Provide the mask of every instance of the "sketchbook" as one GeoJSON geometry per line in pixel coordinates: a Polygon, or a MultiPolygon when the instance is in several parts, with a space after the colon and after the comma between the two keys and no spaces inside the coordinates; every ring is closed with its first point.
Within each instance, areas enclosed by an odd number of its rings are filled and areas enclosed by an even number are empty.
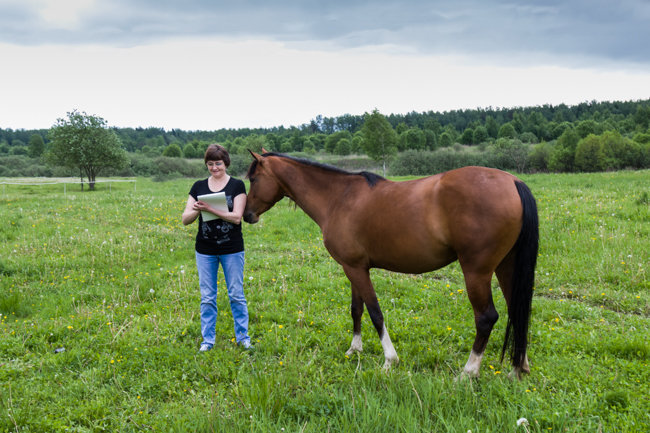
{"type": "MultiPolygon", "coordinates": [[[[198,195],[197,198],[198,200],[203,201],[209,204],[219,210],[227,212],[229,211],[226,199],[225,192],[219,192],[210,194],[198,195]]],[[[219,217],[209,212],[201,211],[203,221],[209,221],[220,218],[219,217]]]]}

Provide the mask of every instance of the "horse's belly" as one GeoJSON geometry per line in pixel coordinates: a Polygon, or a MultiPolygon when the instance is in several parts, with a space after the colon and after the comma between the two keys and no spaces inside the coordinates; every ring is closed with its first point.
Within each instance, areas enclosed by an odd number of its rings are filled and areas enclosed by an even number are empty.
{"type": "Polygon", "coordinates": [[[370,262],[372,267],[384,269],[397,272],[417,274],[430,272],[448,265],[457,259],[456,255],[451,251],[438,251],[433,254],[428,251],[421,251],[399,252],[392,254],[371,254],[370,262]]]}

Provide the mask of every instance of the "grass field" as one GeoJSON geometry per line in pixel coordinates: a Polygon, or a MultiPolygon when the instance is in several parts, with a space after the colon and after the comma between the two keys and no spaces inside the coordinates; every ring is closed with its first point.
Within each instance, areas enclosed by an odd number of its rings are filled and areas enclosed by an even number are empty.
{"type": "Polygon", "coordinates": [[[244,225],[247,260],[245,277],[255,351],[241,351],[233,341],[232,321],[225,291],[220,291],[216,346],[210,353],[199,354],[199,291],[193,256],[194,225],[183,228],[180,218],[192,180],[155,183],[143,178],[132,184],[97,185],[97,191],[83,193],[69,186],[65,194],[60,186],[5,186],[0,201],[0,432],[98,432],[102,431],[227,432],[637,432],[650,430],[650,287],[648,276],[650,257],[650,171],[613,173],[523,176],[539,202],[541,238],[530,340],[531,373],[518,383],[506,378],[510,367],[499,360],[506,319],[503,300],[495,282],[494,299],[501,316],[490,339],[479,380],[454,381],[468,357],[474,334],[472,313],[458,265],[416,277],[376,270],[371,273],[401,363],[388,374],[382,373],[382,348],[366,313],[363,320],[364,353],[347,358],[344,353],[350,345],[349,286],[339,266],[326,254],[317,225],[285,199],[264,215],[257,226],[244,225]],[[516,425],[523,416],[529,424],[516,425]]]}

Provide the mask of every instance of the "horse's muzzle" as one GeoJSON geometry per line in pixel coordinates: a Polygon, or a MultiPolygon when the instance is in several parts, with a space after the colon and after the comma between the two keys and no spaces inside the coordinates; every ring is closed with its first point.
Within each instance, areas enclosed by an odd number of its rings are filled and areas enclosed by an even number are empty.
{"type": "Polygon", "coordinates": [[[259,217],[252,212],[248,211],[250,212],[245,212],[243,216],[244,221],[250,224],[254,224],[258,222],[259,218],[259,217]]]}

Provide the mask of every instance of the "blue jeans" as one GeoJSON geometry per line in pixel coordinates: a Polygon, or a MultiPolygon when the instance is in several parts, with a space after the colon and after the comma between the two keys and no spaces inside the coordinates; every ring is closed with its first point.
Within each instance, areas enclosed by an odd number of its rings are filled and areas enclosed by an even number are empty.
{"type": "Polygon", "coordinates": [[[201,296],[200,310],[201,314],[201,330],[203,338],[203,343],[214,345],[216,332],[217,310],[217,284],[219,264],[222,266],[225,278],[234,323],[235,337],[238,344],[251,339],[248,335],[248,325],[249,319],[247,305],[243,289],[243,274],[245,258],[244,251],[238,253],[222,255],[206,255],[195,252],[201,296]]]}

